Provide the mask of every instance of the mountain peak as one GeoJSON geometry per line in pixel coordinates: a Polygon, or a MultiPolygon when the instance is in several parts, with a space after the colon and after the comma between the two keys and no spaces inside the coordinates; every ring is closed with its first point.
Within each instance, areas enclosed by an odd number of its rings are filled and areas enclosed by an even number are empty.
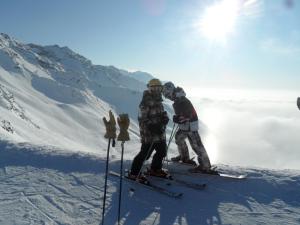
{"type": "Polygon", "coordinates": [[[11,37],[7,34],[4,33],[0,33],[0,47],[2,46],[3,48],[3,44],[5,46],[11,46],[9,45],[14,44],[19,41],[17,41],[17,40],[11,37]]]}
{"type": "Polygon", "coordinates": [[[10,40],[10,36],[4,33],[0,33],[0,38],[2,39],[3,38],[9,40],[10,40]]]}

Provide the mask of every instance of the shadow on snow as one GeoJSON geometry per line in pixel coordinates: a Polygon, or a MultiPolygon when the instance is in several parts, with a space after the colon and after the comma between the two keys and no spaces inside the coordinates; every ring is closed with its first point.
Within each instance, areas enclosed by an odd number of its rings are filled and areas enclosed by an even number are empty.
{"type": "MultiPolygon", "coordinates": [[[[274,200],[279,199],[289,205],[296,207],[300,207],[300,178],[299,174],[293,176],[281,174],[274,172],[255,170],[249,169],[247,180],[234,181],[211,176],[207,177],[187,177],[181,176],[182,179],[186,179],[200,183],[205,182],[209,185],[206,190],[202,191],[193,190],[178,185],[166,186],[162,181],[158,184],[174,191],[184,192],[182,199],[174,199],[146,189],[139,185],[131,184],[124,181],[123,185],[122,212],[123,224],[161,224],[165,225],[180,224],[223,224],[222,217],[220,214],[220,207],[225,204],[231,204],[245,209],[249,212],[256,212],[251,206],[251,202],[255,202],[266,205],[271,204],[274,200]],[[128,191],[132,187],[136,188],[133,194],[128,191]]],[[[11,166],[22,167],[29,166],[42,169],[44,168],[56,170],[69,174],[74,172],[83,173],[87,172],[104,177],[105,165],[105,160],[85,153],[64,152],[47,147],[38,147],[27,144],[20,144],[16,145],[1,140],[0,145],[0,168],[11,166]]],[[[118,191],[112,193],[108,188],[108,192],[111,197],[106,211],[105,224],[116,224],[118,207],[118,191]]],[[[119,189],[119,179],[114,177],[109,177],[109,181],[115,188],[119,189]]],[[[119,171],[119,161],[113,160],[110,165],[110,170],[119,171]]],[[[124,161],[124,168],[130,168],[130,161],[124,161]]],[[[98,195],[102,195],[101,190],[98,195]]],[[[99,218],[101,213],[99,208],[99,218]]]]}

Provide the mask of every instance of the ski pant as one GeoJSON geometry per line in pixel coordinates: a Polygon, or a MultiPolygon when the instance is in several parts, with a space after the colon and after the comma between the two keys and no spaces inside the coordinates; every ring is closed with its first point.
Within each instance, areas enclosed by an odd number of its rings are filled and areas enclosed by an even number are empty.
{"type": "Polygon", "coordinates": [[[140,151],[135,157],[132,164],[131,169],[131,174],[136,175],[140,172],[141,168],[143,165],[144,161],[149,159],[153,151],[155,150],[155,154],[153,156],[151,165],[151,169],[155,170],[159,170],[162,169],[162,163],[163,159],[166,155],[166,148],[167,150],[166,140],[154,143],[142,143],[141,149],[140,151]]]}
{"type": "Polygon", "coordinates": [[[185,161],[190,159],[188,147],[185,141],[187,137],[189,141],[192,148],[197,155],[199,165],[203,167],[203,169],[207,169],[211,167],[210,161],[208,155],[202,142],[199,134],[198,131],[186,131],[179,129],[176,134],[175,137],[175,141],[178,147],[178,150],[181,157],[181,160],[185,161]]]}

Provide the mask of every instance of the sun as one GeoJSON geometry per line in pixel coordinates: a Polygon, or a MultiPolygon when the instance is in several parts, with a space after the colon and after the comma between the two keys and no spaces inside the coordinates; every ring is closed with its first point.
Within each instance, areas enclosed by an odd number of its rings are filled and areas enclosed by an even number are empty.
{"type": "Polygon", "coordinates": [[[234,32],[239,12],[240,4],[240,0],[221,0],[215,4],[206,8],[203,15],[200,19],[199,26],[201,32],[204,36],[210,40],[221,42],[226,42],[229,36],[234,32]]]}

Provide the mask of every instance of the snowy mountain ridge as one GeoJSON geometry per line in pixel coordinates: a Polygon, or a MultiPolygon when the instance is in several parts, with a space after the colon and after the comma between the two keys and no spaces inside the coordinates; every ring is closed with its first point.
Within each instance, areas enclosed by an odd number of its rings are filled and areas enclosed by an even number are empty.
{"type": "Polygon", "coordinates": [[[104,86],[121,87],[128,88],[139,92],[145,88],[145,84],[129,76],[131,73],[124,70],[120,70],[112,66],[105,66],[93,65],[91,61],[73,51],[67,47],[59,47],[58,45],[46,46],[41,46],[34,44],[24,44],[2,33],[0,35],[0,45],[2,58],[1,66],[8,71],[17,71],[13,69],[20,69],[16,72],[32,72],[32,75],[40,75],[40,73],[36,73],[42,71],[47,74],[55,80],[62,82],[66,82],[68,77],[71,85],[73,80],[79,84],[79,80],[87,85],[88,81],[94,82],[104,86]],[[30,65],[35,66],[35,70],[31,70],[30,65]],[[60,81],[59,78],[65,78],[60,81]]]}
{"type": "Polygon", "coordinates": [[[102,145],[102,141],[97,140],[99,136],[103,136],[104,128],[101,117],[106,116],[109,109],[113,109],[116,113],[128,113],[132,121],[131,129],[133,133],[133,139],[138,138],[138,132],[136,124],[138,104],[146,84],[134,78],[131,73],[124,70],[120,70],[112,66],[93,65],[90,60],[74,52],[67,47],[61,47],[57,45],[47,46],[41,46],[34,44],[24,44],[1,32],[0,37],[0,117],[1,127],[0,132],[3,139],[40,144],[44,144],[68,146],[77,150],[84,150],[88,151],[102,145]],[[78,146],[78,141],[85,143],[78,146]],[[68,140],[61,140],[63,136],[68,140]]]}

